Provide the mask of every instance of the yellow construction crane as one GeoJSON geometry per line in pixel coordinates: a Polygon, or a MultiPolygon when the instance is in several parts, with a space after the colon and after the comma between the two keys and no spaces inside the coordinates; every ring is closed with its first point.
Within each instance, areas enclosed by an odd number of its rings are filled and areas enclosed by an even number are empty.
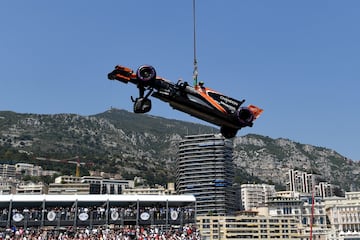
{"type": "Polygon", "coordinates": [[[76,156],[71,158],[65,159],[57,159],[42,157],[35,157],[36,160],[47,161],[62,163],[71,164],[76,164],[76,170],[75,175],[76,177],[80,177],[80,166],[83,165],[90,165],[91,163],[80,162],[80,157],[78,156],[76,156]],[[77,161],[74,161],[75,160],[77,161]]]}

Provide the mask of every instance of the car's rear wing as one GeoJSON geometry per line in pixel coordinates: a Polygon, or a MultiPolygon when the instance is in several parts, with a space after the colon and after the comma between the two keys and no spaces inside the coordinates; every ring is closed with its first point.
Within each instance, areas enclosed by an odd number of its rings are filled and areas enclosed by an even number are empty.
{"type": "Polygon", "coordinates": [[[257,119],[262,113],[263,111],[264,110],[254,105],[249,105],[248,108],[253,114],[255,119],[257,119]]]}

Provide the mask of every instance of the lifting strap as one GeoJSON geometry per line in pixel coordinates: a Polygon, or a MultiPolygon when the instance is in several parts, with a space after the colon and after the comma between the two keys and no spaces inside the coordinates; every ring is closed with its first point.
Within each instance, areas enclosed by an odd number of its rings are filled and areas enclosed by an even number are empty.
{"type": "Polygon", "coordinates": [[[198,70],[196,54],[196,25],[195,8],[195,0],[193,0],[193,45],[194,63],[193,78],[194,82],[194,86],[198,85],[197,84],[198,76],[198,70]]]}

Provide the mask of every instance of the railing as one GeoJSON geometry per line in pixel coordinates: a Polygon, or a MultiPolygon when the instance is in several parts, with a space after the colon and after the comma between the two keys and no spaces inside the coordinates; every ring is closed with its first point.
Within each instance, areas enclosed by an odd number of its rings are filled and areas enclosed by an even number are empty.
{"type": "Polygon", "coordinates": [[[181,225],[195,223],[195,215],[194,209],[182,208],[163,208],[159,209],[147,208],[108,208],[74,207],[70,208],[55,208],[21,209],[2,209],[2,215],[0,211],[0,228],[15,226],[18,227],[42,227],[51,226],[56,228],[74,226],[72,227],[88,226],[90,227],[104,225],[117,225],[121,226],[128,225],[181,225]]]}

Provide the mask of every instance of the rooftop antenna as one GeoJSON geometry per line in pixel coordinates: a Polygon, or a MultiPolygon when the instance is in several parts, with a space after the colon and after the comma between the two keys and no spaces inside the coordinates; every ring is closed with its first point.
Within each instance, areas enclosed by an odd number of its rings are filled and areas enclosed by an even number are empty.
{"type": "Polygon", "coordinates": [[[194,69],[193,74],[194,86],[198,85],[197,84],[198,74],[198,69],[196,53],[196,17],[195,12],[196,14],[195,8],[196,6],[195,1],[197,0],[193,0],[193,45],[194,63],[194,69]]]}

